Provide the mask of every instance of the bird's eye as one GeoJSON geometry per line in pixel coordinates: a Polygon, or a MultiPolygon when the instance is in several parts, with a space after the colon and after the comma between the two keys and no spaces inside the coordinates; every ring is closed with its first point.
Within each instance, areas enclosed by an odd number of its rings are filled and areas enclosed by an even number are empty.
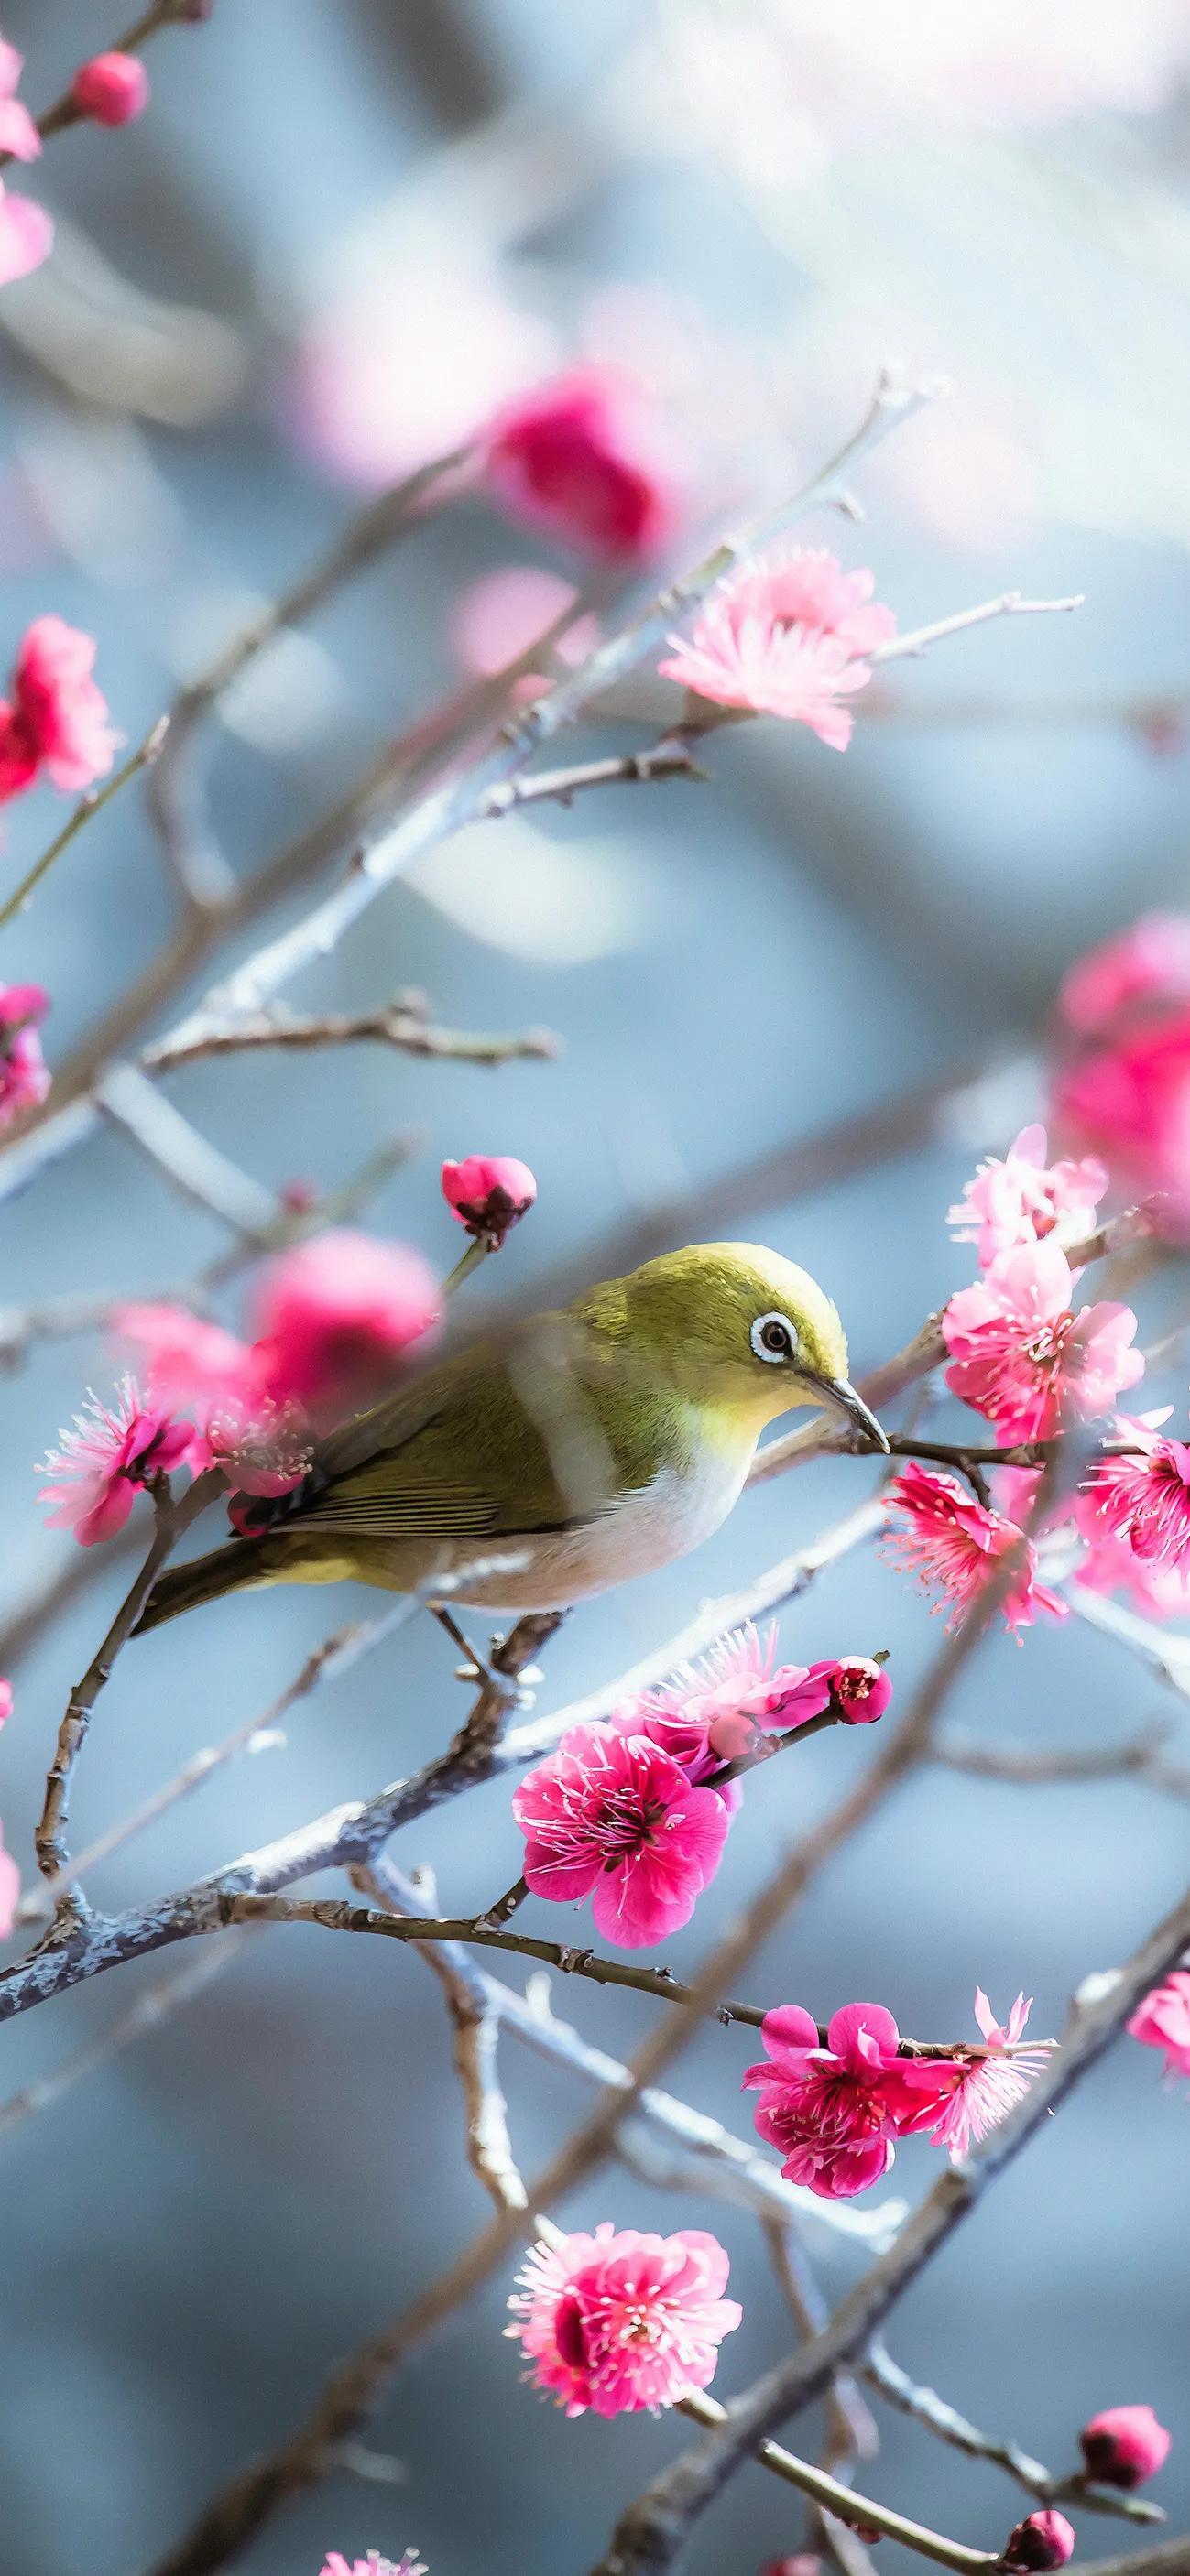
{"type": "Polygon", "coordinates": [[[758,1358],[770,1364],[790,1363],[797,1355],[798,1337],[796,1330],[787,1317],[779,1312],[771,1312],[759,1316],[752,1324],[750,1334],[751,1349],[758,1358]]]}

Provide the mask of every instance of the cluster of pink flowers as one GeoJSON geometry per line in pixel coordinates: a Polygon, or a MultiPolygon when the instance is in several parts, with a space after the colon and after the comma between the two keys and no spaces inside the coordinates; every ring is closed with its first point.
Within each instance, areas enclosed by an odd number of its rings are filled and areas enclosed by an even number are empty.
{"type": "Polygon", "coordinates": [[[1036,1549],[1013,1521],[986,1507],[957,1479],[910,1460],[892,1482],[888,1548],[893,1558],[951,1605],[953,1621],[968,1611],[991,1576],[997,1562],[1016,1550],[1020,1563],[1001,1606],[1006,1623],[1013,1632],[1032,1624],[1040,1612],[1059,1619],[1067,1615],[1067,1605],[1039,1580],[1036,1549]]]}
{"type": "Polygon", "coordinates": [[[1183,915],[1151,914],[1089,954],[1070,971],[1059,993],[1059,1012],[1071,1045],[1055,1074],[1052,1089],[1055,1118],[1070,1141],[1106,1153],[1114,1174],[1130,1187],[1165,1193],[1170,1223],[1181,1229],[1190,1219],[1190,919],[1183,915]]]}
{"type": "Polygon", "coordinates": [[[0,986],[0,1129],[8,1124],[27,1108],[38,1106],[48,1095],[51,1078],[43,1057],[38,1029],[50,1006],[48,993],[36,984],[0,986]]]}
{"type": "Polygon", "coordinates": [[[557,2244],[536,2243],[518,2279],[522,2287],[508,2302],[517,2322],[504,2330],[523,2347],[534,2383],[574,2417],[590,2410],[602,2416],[673,2406],[688,2391],[705,2389],[713,2377],[722,2338],[741,2324],[741,2306],[723,2296],[729,2273],[728,2257],[713,2235],[688,2229],[667,2238],[630,2229],[619,2231],[605,2221],[591,2234],[573,2233],[557,2244]]]}
{"type": "Polygon", "coordinates": [[[799,2006],[781,2007],[766,2015],[762,2028],[767,2057],[747,2070],[742,2083],[760,2094],[754,2117],[758,2134],[780,2151],[784,2176],[825,2198],[851,2197],[881,2179],[893,2163],[897,2139],[922,2131],[958,2160],[1019,2101],[1045,2060],[1018,2047],[1032,2005],[1019,1995],[1004,2027],[996,2021],[982,1989],[976,1989],[975,2015],[983,2042],[979,2054],[927,2058],[902,2055],[898,2027],[890,2011],[875,2003],[854,2003],[833,2014],[824,2039],[811,2015],[799,2006]]]}
{"type": "Polygon", "coordinates": [[[1121,1580],[1139,1577],[1142,1594],[1153,1607],[1152,1583],[1172,1574],[1182,1585],[1190,1574],[1190,1444],[1161,1434],[1155,1425],[1166,1417],[1161,1414],[1147,1418],[1120,1417],[1115,1425],[1117,1437],[1128,1446],[1123,1454],[1105,1454],[1091,1463],[1074,1502],[1074,1520],[1091,1554],[1080,1568],[1080,1580],[1106,1590],[1121,1580]]]}
{"type": "Polygon", "coordinates": [[[1127,2024],[1129,2033],[1144,2045],[1159,2048],[1164,2054],[1166,2076],[1183,2075],[1190,2079],[1190,1968],[1176,1968],[1170,1972],[1164,1983],[1146,1996],[1127,2024]]]}
{"type": "Polygon", "coordinates": [[[1074,1277],[1062,1248],[1052,1237],[996,1254],[979,1281],[951,1298],[942,1317],[942,1332],[953,1361],[945,1376],[949,1387],[993,1423],[998,1439],[1007,1444],[1051,1436],[1071,1419],[1088,1420],[1106,1413],[1120,1393],[1137,1383],[1144,1370],[1143,1356],[1132,1347],[1138,1319],[1128,1306],[1108,1300],[1074,1311],[1074,1277]]]}
{"type": "Polygon", "coordinates": [[[53,613],[34,619],[20,645],[12,676],[10,699],[0,701],[0,802],[7,802],[33,785],[43,772],[56,788],[68,792],[84,789],[109,772],[120,738],[108,727],[108,706],[92,675],[96,651],[94,639],[53,613]]]}
{"type": "Polygon", "coordinates": [[[744,562],[712,591],[697,619],[689,641],[673,636],[671,657],[660,665],[661,673],[716,704],[806,723],[829,748],[847,748],[854,718],[840,701],[864,686],[871,676],[870,656],[896,634],[895,613],[871,599],[875,577],[869,569],[846,574],[835,557],[823,549],[810,550],[782,541],[760,556],[744,562]]]}
{"type": "Polygon", "coordinates": [[[775,1666],[775,1630],[763,1644],[751,1626],[719,1642],[700,1669],[685,1666],[669,1683],[622,1702],[607,1722],[575,1726],[562,1737],[557,1750],[526,1774],[513,1796],[513,1815],[525,1838],[524,1877],[532,1892],[563,1903],[592,1897],[595,1926],[602,1936],[627,1947],[648,1946],[669,1936],[690,1921],[697,1898],[716,1873],[740,1792],[727,1767],[761,1758],[766,1742],[829,1710],[841,1723],[869,1723],[883,1715],[892,1687],[879,1663],[855,1656],[808,1666],[775,1666]]]}

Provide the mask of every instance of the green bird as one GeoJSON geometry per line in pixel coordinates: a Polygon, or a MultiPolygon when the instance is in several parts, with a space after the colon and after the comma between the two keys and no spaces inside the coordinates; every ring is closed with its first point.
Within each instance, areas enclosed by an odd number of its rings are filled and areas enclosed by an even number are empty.
{"type": "Polygon", "coordinates": [[[225,1593],[260,1586],[356,1579],[397,1593],[443,1588],[462,1603],[506,1610],[563,1608],[695,1548],[723,1522],[743,1489],[762,1429],[796,1406],[831,1406],[885,1452],[887,1437],[847,1377],[847,1345],[835,1304],[805,1271],[763,1246],[719,1243],[690,1246],[592,1288],[563,1310],[534,1317],[512,1336],[449,1356],[322,1441],[302,1487],[278,1502],[254,1504],[250,1533],[159,1577],[140,1620],[140,1631],[225,1593]]]}

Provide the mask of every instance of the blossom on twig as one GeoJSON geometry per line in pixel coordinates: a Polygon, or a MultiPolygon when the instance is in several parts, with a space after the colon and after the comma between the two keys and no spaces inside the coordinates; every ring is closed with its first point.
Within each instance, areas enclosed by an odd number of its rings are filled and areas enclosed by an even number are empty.
{"type": "Polygon", "coordinates": [[[340,1410],[367,1400],[390,1374],[395,1359],[436,1325],[442,1312],[439,1285],[425,1258],[413,1247],[382,1241],[351,1229],[333,1229],[288,1251],[267,1266],[255,1297],[256,1358],[263,1384],[278,1404],[297,1403],[311,1411],[340,1410]]]}
{"type": "Polygon", "coordinates": [[[1165,2054],[1165,2075],[1190,2075],[1190,1969],[1174,1968],[1162,1985],[1147,1994],[1127,2024],[1128,2033],[1144,2045],[1160,2048],[1165,2054]]]}
{"type": "Polygon", "coordinates": [[[83,790],[110,771],[120,737],[109,728],[107,703],[91,674],[97,649],[94,639],[53,613],[34,619],[21,642],[14,668],[11,700],[0,701],[0,803],[30,788],[42,771],[62,791],[83,790]]]}
{"type": "Polygon", "coordinates": [[[128,1519],[137,1490],[149,1487],[188,1459],[194,1438],[193,1425],[174,1420],[164,1408],[141,1395],[132,1377],[123,1378],[110,1408],[89,1394],[83,1414],[75,1416],[73,1429],[60,1433],[61,1448],[50,1452],[37,1471],[55,1480],[42,1488],[40,1499],[55,1506],[48,1516],[51,1527],[71,1527],[80,1545],[94,1545],[114,1535],[128,1519]]]}
{"type": "Polygon", "coordinates": [[[490,1248],[498,1248],[507,1234],[533,1206],[537,1195],[537,1180],[528,1165],[513,1156],[470,1155],[460,1162],[444,1161],[440,1172],[443,1195],[454,1216],[473,1236],[486,1239],[490,1248]]]}
{"type": "Polygon", "coordinates": [[[1171,2448],[1171,2436],[1149,2405],[1127,2405],[1099,2411],[1080,2431],[1079,2440],[1088,2476],[1097,2482],[1132,2491],[1160,2469],[1171,2448]]]}
{"type": "Polygon", "coordinates": [[[953,1362],[946,1372],[946,1385],[992,1422],[1004,1443],[1052,1436],[1070,1416],[1087,1420],[1105,1412],[1119,1393],[1135,1384],[1144,1372],[1143,1355],[1131,1347],[1137,1324],[1132,1309],[1107,1300],[1073,1311],[1074,1276],[1059,1244],[1051,1239],[997,1255],[980,1281],[952,1297],[942,1315],[942,1333],[953,1362]]]}
{"type": "MultiPolygon", "coordinates": [[[[715,1642],[698,1663],[681,1665],[667,1682],[633,1695],[614,1709],[611,1722],[624,1734],[644,1734],[679,1763],[692,1781],[702,1782],[721,1764],[756,1750],[764,1733],[791,1728],[826,1709],[830,1698],[830,1676],[838,1666],[775,1665],[777,1631],[774,1623],[763,1642],[751,1622],[715,1642]]],[[[733,1794],[732,1783],[722,1794],[733,1794]]]]}
{"type": "Polygon", "coordinates": [[[1039,2576],[1064,2564],[1071,2556],[1076,2544],[1076,2533],[1067,2518],[1055,2509],[1043,2509],[1030,2515],[1013,2529],[1005,2546],[1000,2564],[1014,2576],[1039,2576]]]}
{"type": "Polygon", "coordinates": [[[868,570],[847,574],[826,550],[807,550],[784,542],[745,562],[710,593],[688,640],[673,636],[671,657],[659,666],[662,673],[713,702],[806,723],[830,748],[845,749],[854,719],[838,701],[865,685],[871,674],[865,655],[896,632],[894,612],[870,600],[875,576],[868,570]]]}
{"type": "Polygon", "coordinates": [[[521,2289],[508,2300],[517,2322],[504,2329],[532,2362],[531,2378],[573,2417],[590,2409],[601,2417],[671,2406],[692,2389],[705,2389],[713,2378],[723,2335],[738,2328],[743,2313],[738,2303],[723,2296],[730,2265],[722,2245],[704,2230],[684,2230],[666,2238],[633,2229],[618,2231],[605,2221],[591,2234],[573,2233],[557,2245],[536,2243],[518,2277],[521,2289]]]}
{"type": "Polygon", "coordinates": [[[981,1162],[959,1201],[947,1211],[946,1223],[957,1230],[955,1241],[976,1243],[980,1268],[986,1270],[998,1254],[1053,1236],[1060,1241],[1074,1241],[1087,1232],[1095,1209],[1108,1186],[1107,1168],[1097,1159],[1061,1160],[1048,1168],[1046,1128],[1034,1123],[1021,1131],[1002,1160],[991,1156],[981,1162]]]}
{"type": "Polygon", "coordinates": [[[753,2118],[759,2135],[779,2150],[785,2177],[823,2197],[850,2197],[882,2178],[893,2162],[900,2121],[899,2033],[893,2016],[882,2006],[858,2002],[836,2012],[829,2023],[825,2048],[813,2017],[801,2007],[780,2007],[765,2016],[762,2033],[768,2057],[746,2070],[742,2084],[761,2093],[753,2118]]]}
{"type": "Polygon", "coordinates": [[[1092,1548],[1093,1567],[1106,1539],[1155,1572],[1190,1575],[1190,1444],[1160,1434],[1152,1421],[1123,1416],[1116,1423],[1118,1437],[1129,1444],[1129,1454],[1101,1456],[1092,1462],[1074,1500],[1075,1523],[1092,1548]]]}
{"type": "Polygon", "coordinates": [[[1006,1624],[1013,1630],[1032,1624],[1040,1612],[1059,1618],[1067,1615],[1067,1604],[1038,1580],[1036,1550],[1015,1524],[983,1506],[954,1479],[909,1461],[893,1481],[890,1492],[894,1508],[888,1536],[889,1553],[928,1587],[937,1586],[953,1605],[954,1619],[972,1607],[998,1562],[1014,1550],[1020,1554],[1020,1566],[1001,1605],[1006,1624]]]}
{"type": "Polygon", "coordinates": [[[42,1053],[38,1025],[50,1008],[49,996],[40,985],[28,984],[0,987],[0,1128],[7,1124],[26,1108],[37,1106],[48,1096],[52,1081],[42,1053]]]}
{"type": "Polygon", "coordinates": [[[1033,2004],[1019,1993],[1004,2027],[995,2020],[986,1993],[976,1988],[974,2012],[988,2054],[979,2058],[947,2060],[906,2060],[899,2069],[904,2098],[901,2123],[904,2133],[926,2131],[934,2143],[946,2146],[953,2161],[960,2161],[1021,2099],[1046,2062],[1041,2053],[1015,2053],[1033,2004]]]}
{"type": "Polygon", "coordinates": [[[139,57],[115,49],[93,57],[79,68],[72,85],[72,98],[82,115],[106,127],[118,127],[140,116],[148,105],[150,97],[149,75],[139,57]]]}
{"type": "Polygon", "coordinates": [[[643,1735],[625,1736],[612,1724],[578,1725],[563,1736],[557,1750],[527,1774],[513,1795],[513,1815],[526,1840],[524,1876],[532,1892],[564,1903],[592,1895],[594,1923],[602,1936],[626,1947],[646,1946],[681,1928],[691,1918],[697,1898],[718,1869],[730,1821],[729,1807],[712,1788],[694,1785],[678,1762],[643,1735]]]}

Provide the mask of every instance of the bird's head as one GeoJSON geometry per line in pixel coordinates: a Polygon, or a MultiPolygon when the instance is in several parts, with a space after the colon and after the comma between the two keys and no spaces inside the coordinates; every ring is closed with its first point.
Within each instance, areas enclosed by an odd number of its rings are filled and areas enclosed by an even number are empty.
{"type": "Polygon", "coordinates": [[[883,1430],[847,1378],[847,1343],[836,1306],[808,1273],[780,1255],[757,1244],[717,1243],[691,1246],[645,1264],[623,1281],[625,1322],[632,1345],[688,1400],[722,1409],[760,1429],[788,1409],[822,1405],[839,1412],[881,1449],[888,1449],[883,1430]]]}

